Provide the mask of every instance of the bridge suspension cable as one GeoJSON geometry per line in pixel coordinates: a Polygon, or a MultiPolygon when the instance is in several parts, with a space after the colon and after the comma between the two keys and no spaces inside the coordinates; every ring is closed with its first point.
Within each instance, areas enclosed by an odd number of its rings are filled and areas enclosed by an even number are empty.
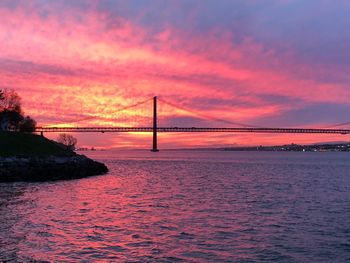
{"type": "Polygon", "coordinates": [[[158,98],[158,100],[175,108],[189,113],[203,119],[206,119],[210,120],[238,126],[243,127],[257,128],[261,128],[261,127],[253,125],[237,122],[230,121],[225,119],[218,118],[191,110],[182,106],[180,106],[165,100],[161,98],[158,98]]]}
{"type": "MultiPolygon", "coordinates": [[[[89,120],[100,118],[103,119],[112,120],[116,120],[120,118],[116,117],[113,117],[97,115],[89,115],[85,117],[80,119],[69,121],[58,123],[48,125],[42,127],[47,127],[60,125],[71,124],[89,120]]],[[[152,100],[152,98],[148,98],[148,99],[140,101],[131,105],[125,106],[114,110],[114,114],[130,109],[144,104],[152,100]]]]}
{"type": "MultiPolygon", "coordinates": [[[[145,104],[153,100],[153,98],[149,98],[129,105],[118,108],[113,111],[113,115],[89,115],[79,119],[75,120],[38,127],[37,131],[74,131],[117,131],[141,131],[145,132],[150,130],[151,125],[146,124],[146,120],[152,120],[151,107],[144,108],[146,107],[139,108],[131,113],[127,111],[125,116],[115,116],[119,113],[145,104]],[[64,127],[63,124],[71,124],[94,119],[104,120],[106,121],[102,126],[98,125],[81,127],[64,127]],[[114,125],[117,120],[119,125],[114,125]],[[130,124],[130,120],[135,123],[130,124]],[[111,126],[108,122],[112,122],[111,126]]],[[[330,133],[349,134],[349,130],[335,129],[329,129],[341,126],[350,125],[350,122],[348,122],[332,125],[322,129],[288,128],[269,128],[232,121],[226,119],[218,118],[184,107],[168,101],[162,98],[158,98],[158,100],[171,108],[177,109],[195,116],[201,119],[205,119],[237,126],[241,128],[228,127],[222,128],[208,128],[202,127],[182,128],[166,125],[161,127],[160,132],[219,132],[260,132],[283,133],[330,133]]],[[[170,115],[164,115],[167,117],[170,115]]]]}
{"type": "Polygon", "coordinates": [[[331,128],[343,126],[350,125],[350,122],[344,122],[346,123],[341,123],[328,126],[325,128],[331,128]]]}

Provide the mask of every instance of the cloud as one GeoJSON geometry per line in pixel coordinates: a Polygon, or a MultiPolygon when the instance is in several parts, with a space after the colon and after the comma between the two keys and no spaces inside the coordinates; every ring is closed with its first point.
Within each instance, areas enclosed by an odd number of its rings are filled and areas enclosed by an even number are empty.
{"type": "MultiPolygon", "coordinates": [[[[91,116],[95,118],[79,123],[89,125],[127,125],[135,121],[135,115],[144,122],[151,116],[151,105],[146,109],[136,109],[119,113],[118,109],[156,95],[182,107],[187,107],[204,114],[236,122],[260,125],[309,125],[347,121],[344,115],[350,98],[348,52],[346,29],[350,22],[344,11],[349,4],[345,1],[336,6],[327,1],[321,1],[317,9],[307,1],[205,1],[83,1],[18,1],[1,1],[0,12],[2,19],[0,26],[0,82],[2,86],[15,88],[23,98],[25,110],[42,124],[71,122],[73,118],[82,119],[91,116]]],[[[197,124],[204,125],[203,121],[180,110],[164,108],[169,124],[175,126],[197,124]]],[[[226,135],[213,135],[213,140],[220,142],[228,140],[226,135]]]]}

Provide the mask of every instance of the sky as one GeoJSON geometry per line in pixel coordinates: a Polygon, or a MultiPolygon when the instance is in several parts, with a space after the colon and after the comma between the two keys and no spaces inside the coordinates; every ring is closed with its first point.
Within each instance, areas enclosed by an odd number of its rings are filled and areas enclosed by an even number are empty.
{"type": "MultiPolygon", "coordinates": [[[[156,96],[181,108],[159,104],[160,126],[186,127],[234,127],[233,123],[264,127],[326,127],[350,121],[350,15],[350,2],[346,0],[202,0],[119,0],[54,0],[0,0],[0,88],[14,89],[22,98],[24,112],[37,120],[39,126],[57,125],[84,126],[144,126],[150,124],[151,100],[137,107],[121,110],[126,107],[156,96]],[[218,121],[214,118],[227,120],[227,123],[218,121]],[[211,117],[203,120],[202,115],[211,117]]],[[[161,147],[223,146],[350,141],[348,137],[335,135],[239,134],[160,134],[159,141],[161,147]]],[[[81,146],[110,147],[151,147],[151,134],[116,134],[106,133],[102,134],[75,134],[81,146]]]]}

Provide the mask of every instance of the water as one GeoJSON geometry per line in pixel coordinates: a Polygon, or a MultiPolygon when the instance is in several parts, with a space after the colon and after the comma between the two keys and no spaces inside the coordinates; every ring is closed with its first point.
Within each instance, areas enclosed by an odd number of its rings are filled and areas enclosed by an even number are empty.
{"type": "Polygon", "coordinates": [[[77,180],[42,183],[24,183],[0,184],[0,261],[19,262],[223,262],[350,262],[350,153],[294,153],[187,151],[163,151],[159,153],[126,152],[90,152],[91,156],[106,163],[111,171],[108,175],[77,180]]]}

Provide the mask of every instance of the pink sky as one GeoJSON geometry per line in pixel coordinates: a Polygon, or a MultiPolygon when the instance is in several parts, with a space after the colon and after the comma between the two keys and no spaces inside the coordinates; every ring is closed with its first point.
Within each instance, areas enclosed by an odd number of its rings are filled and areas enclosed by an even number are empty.
{"type": "MultiPolygon", "coordinates": [[[[0,6],[0,87],[15,89],[22,96],[25,113],[35,118],[40,126],[68,122],[94,116],[91,120],[70,124],[79,126],[94,125],[136,125],[134,114],[150,115],[150,108],[125,111],[120,115],[116,111],[121,108],[156,95],[175,104],[201,113],[230,121],[268,127],[323,127],[349,121],[350,99],[350,58],[348,50],[350,18],[343,11],[350,8],[348,1],[339,1],[337,6],[330,1],[320,1],[316,8],[305,1],[248,1],[128,1],[61,1],[1,1],[0,6]]],[[[182,147],[242,144],[246,145],[292,143],[308,143],[326,141],[349,141],[349,137],[324,135],[218,134],[162,134],[159,139],[162,147],[182,147]]],[[[115,147],[150,147],[151,134],[76,134],[80,146],[115,147]]],[[[228,126],[224,123],[212,123],[185,112],[163,107],[164,124],[175,126],[228,126]]]]}

